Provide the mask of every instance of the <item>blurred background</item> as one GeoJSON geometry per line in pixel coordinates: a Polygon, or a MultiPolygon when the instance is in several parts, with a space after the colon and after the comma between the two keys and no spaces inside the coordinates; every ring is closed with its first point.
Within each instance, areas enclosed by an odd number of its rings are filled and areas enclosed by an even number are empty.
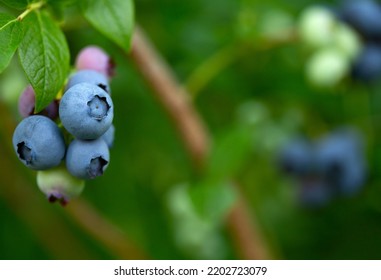
{"type": "Polygon", "coordinates": [[[171,67],[177,78],[188,90],[191,99],[210,133],[212,149],[207,165],[207,171],[200,174],[195,171],[172,122],[129,57],[93,29],[71,9],[63,26],[74,62],[75,56],[86,45],[101,45],[116,61],[116,75],[111,84],[115,109],[115,140],[109,167],[103,176],[87,182],[84,193],[65,207],[48,203],[36,184],[36,172],[26,169],[14,154],[11,141],[13,130],[21,119],[17,109],[18,97],[28,84],[16,58],[0,77],[0,259],[107,259],[130,258],[173,259],[240,259],[242,255],[235,245],[237,237],[227,225],[229,214],[240,197],[244,197],[250,220],[260,235],[260,247],[265,247],[271,259],[381,259],[381,199],[380,177],[381,155],[380,96],[377,66],[372,66],[370,77],[353,70],[358,61],[368,41],[357,26],[337,11],[342,4],[332,1],[321,1],[316,11],[307,10],[317,5],[316,1],[298,0],[289,1],[223,0],[215,1],[136,0],[136,20],[171,67]],[[311,41],[308,34],[329,37],[326,32],[314,29],[316,21],[322,30],[327,22],[350,29],[341,43],[311,41]],[[285,156],[293,139],[303,139],[309,152],[295,153],[305,160],[308,171],[289,171],[301,162],[299,156],[285,156]],[[356,137],[342,137],[344,141],[357,143],[346,145],[341,142],[331,145],[328,137],[344,127],[356,132],[356,137]],[[334,157],[334,175],[323,170],[331,163],[321,163],[316,159],[331,147],[327,157],[334,157]],[[316,58],[316,52],[334,50],[322,59],[316,58]],[[348,56],[344,55],[347,46],[351,47],[348,56]]]}

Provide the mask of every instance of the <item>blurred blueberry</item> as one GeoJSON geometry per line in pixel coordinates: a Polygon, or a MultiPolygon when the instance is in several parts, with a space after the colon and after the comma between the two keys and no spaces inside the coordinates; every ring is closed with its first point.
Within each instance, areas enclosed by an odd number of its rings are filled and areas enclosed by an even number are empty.
{"type": "Polygon", "coordinates": [[[372,81],[381,77],[381,47],[377,45],[371,44],[365,46],[360,54],[357,58],[353,66],[352,73],[354,78],[359,80],[368,82],[372,81]]]}
{"type": "Polygon", "coordinates": [[[306,174],[311,171],[313,160],[312,156],[313,152],[311,145],[307,140],[303,138],[298,138],[300,139],[295,139],[286,144],[282,149],[280,153],[279,160],[281,170],[286,173],[292,175],[296,176],[300,176],[306,174]]]}
{"type": "Polygon", "coordinates": [[[305,177],[301,178],[299,187],[298,192],[299,197],[298,198],[300,204],[306,207],[321,207],[325,205],[332,199],[333,193],[331,187],[323,180],[319,177],[315,177],[311,176],[312,177],[305,177]]]}
{"type": "Polygon", "coordinates": [[[104,50],[96,46],[87,46],[81,50],[76,59],[75,65],[78,70],[93,70],[98,72],[104,75],[109,78],[114,75],[114,71],[115,65],[113,61],[104,50]]]}
{"type": "Polygon", "coordinates": [[[359,32],[366,40],[381,39],[381,6],[376,2],[372,0],[347,0],[342,2],[341,8],[339,14],[339,15],[342,20],[346,22],[359,32]]]}
{"type": "Polygon", "coordinates": [[[364,184],[366,176],[366,165],[363,141],[360,134],[352,130],[340,130],[327,136],[318,142],[316,148],[316,166],[319,172],[322,176],[327,184],[329,184],[338,195],[351,195],[359,191],[359,190],[364,184]]]}

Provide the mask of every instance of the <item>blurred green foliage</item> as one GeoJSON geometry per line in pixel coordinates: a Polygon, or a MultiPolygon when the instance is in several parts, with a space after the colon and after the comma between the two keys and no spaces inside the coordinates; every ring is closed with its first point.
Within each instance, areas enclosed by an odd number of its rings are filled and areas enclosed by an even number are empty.
{"type": "MultiPolygon", "coordinates": [[[[123,230],[136,245],[144,250],[151,259],[195,259],[202,258],[233,259],[238,257],[224,223],[226,216],[236,197],[235,191],[225,188],[232,180],[236,180],[249,204],[251,213],[258,220],[269,247],[275,258],[290,259],[381,259],[381,176],[381,134],[380,117],[381,99],[378,86],[368,87],[347,81],[331,89],[314,88],[304,77],[306,51],[297,40],[276,46],[264,47],[268,33],[274,35],[284,26],[288,28],[304,8],[317,2],[304,0],[283,1],[229,0],[209,1],[135,0],[137,22],[145,29],[160,52],[173,68],[179,80],[185,83],[200,68],[207,76],[209,67],[199,68],[218,52],[233,58],[219,69],[212,69],[216,74],[197,93],[194,102],[211,133],[214,145],[208,169],[201,178],[193,171],[180,139],[166,114],[153,97],[148,86],[122,51],[77,17],[74,11],[69,11],[67,22],[63,27],[72,55],[72,61],[81,48],[90,44],[99,45],[112,55],[117,64],[117,74],[111,84],[115,109],[116,139],[111,154],[111,163],[105,175],[93,181],[88,181],[81,199],[89,200],[102,215],[123,230]],[[361,193],[352,198],[338,198],[322,209],[306,209],[299,206],[296,199],[295,183],[279,173],[276,163],[277,152],[282,143],[300,133],[315,138],[341,125],[354,125],[366,135],[369,161],[369,180],[361,193]]],[[[11,150],[11,129],[20,119],[17,110],[17,98],[26,82],[16,60],[0,77],[0,104],[7,109],[0,114],[0,174],[4,179],[0,179],[0,259],[102,258],[111,259],[119,257],[81,230],[61,206],[48,204],[36,186],[35,173],[25,169],[11,150]],[[54,241],[66,244],[71,252],[57,252],[48,248],[55,242],[43,242],[31,228],[31,222],[38,229],[44,230],[38,219],[26,222],[21,211],[34,211],[33,206],[27,210],[6,195],[17,182],[8,178],[24,177],[28,193],[35,193],[33,201],[47,205],[38,209],[51,211],[82,246],[80,250],[63,240],[54,241]]],[[[56,236],[44,236],[53,240],[56,236]]]]}

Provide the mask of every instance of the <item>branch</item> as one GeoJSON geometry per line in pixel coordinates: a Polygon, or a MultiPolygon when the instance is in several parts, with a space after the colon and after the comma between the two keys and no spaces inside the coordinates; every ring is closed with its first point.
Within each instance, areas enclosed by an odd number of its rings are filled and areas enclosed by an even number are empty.
{"type": "Polygon", "coordinates": [[[102,244],[119,259],[147,259],[147,256],[129,240],[127,236],[117,227],[96,211],[96,209],[90,204],[84,200],[77,199],[70,202],[66,207],[67,211],[78,225],[91,236],[102,244]]]}
{"type": "Polygon", "coordinates": [[[204,164],[205,158],[209,148],[209,139],[204,126],[199,116],[191,104],[189,96],[181,86],[177,82],[168,66],[156,51],[139,27],[137,27],[134,34],[131,55],[132,60],[145,79],[152,88],[152,92],[168,114],[176,128],[194,165],[200,170],[204,164]]]}
{"type": "Polygon", "coordinates": [[[240,256],[245,259],[270,259],[271,255],[266,246],[261,232],[257,223],[253,217],[249,214],[249,210],[245,200],[241,196],[237,202],[235,206],[231,211],[228,217],[228,221],[227,221],[229,230],[234,238],[233,239],[234,244],[240,256]]]}
{"type": "MultiPolygon", "coordinates": [[[[209,135],[204,125],[189,99],[189,95],[184,88],[180,86],[169,67],[156,50],[143,32],[141,28],[136,28],[133,40],[131,55],[131,59],[144,78],[152,88],[152,92],[166,111],[177,130],[196,169],[204,167],[209,153],[209,135]]],[[[238,247],[239,255],[245,259],[268,259],[269,255],[267,251],[258,228],[254,224],[245,201],[241,195],[228,218],[228,224],[238,247]]]]}

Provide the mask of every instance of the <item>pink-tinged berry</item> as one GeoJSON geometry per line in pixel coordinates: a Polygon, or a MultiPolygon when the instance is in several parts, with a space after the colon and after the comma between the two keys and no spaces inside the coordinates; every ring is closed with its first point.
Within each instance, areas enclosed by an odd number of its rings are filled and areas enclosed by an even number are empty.
{"type": "Polygon", "coordinates": [[[85,70],[85,69],[97,71],[97,72],[101,73],[110,79],[114,75],[115,65],[113,61],[106,52],[102,49],[96,46],[89,46],[84,48],[83,48],[77,56],[75,65],[78,70],[85,70]]]}
{"type": "Polygon", "coordinates": [[[29,84],[28,86],[20,96],[18,103],[18,107],[20,115],[24,118],[29,117],[27,116],[33,115],[35,106],[35,94],[33,89],[29,84]]]}
{"type": "MultiPolygon", "coordinates": [[[[29,116],[34,115],[35,103],[35,93],[31,85],[28,85],[26,89],[24,91],[20,96],[18,103],[18,107],[20,115],[24,118],[28,117],[29,116]]],[[[43,115],[48,117],[53,120],[57,118],[58,116],[58,105],[59,105],[57,100],[53,100],[45,109],[38,113],[39,115],[43,115]]]]}

